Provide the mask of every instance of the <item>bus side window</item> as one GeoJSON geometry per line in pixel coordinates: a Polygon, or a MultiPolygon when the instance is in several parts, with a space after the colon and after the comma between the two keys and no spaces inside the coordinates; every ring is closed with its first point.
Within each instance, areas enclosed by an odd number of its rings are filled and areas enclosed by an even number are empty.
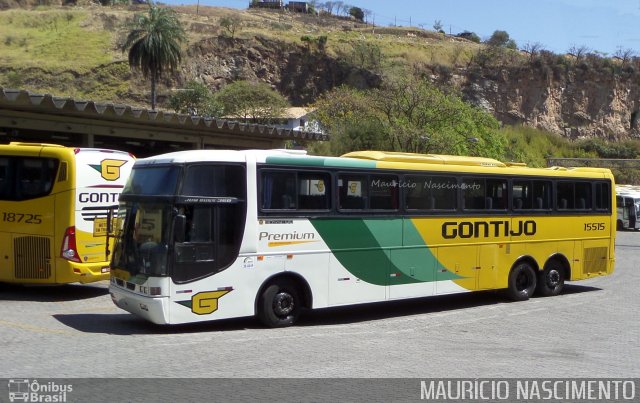
{"type": "Polygon", "coordinates": [[[552,183],[549,181],[532,181],[532,196],[533,204],[532,208],[536,210],[549,210],[552,205],[551,201],[552,187],[552,183]]]}
{"type": "Polygon", "coordinates": [[[17,185],[16,195],[18,200],[24,200],[47,195],[52,189],[52,185],[56,175],[58,162],[54,159],[48,158],[22,158],[16,161],[17,185]]]}
{"type": "Polygon", "coordinates": [[[532,209],[533,186],[531,181],[514,181],[512,187],[512,198],[513,196],[512,204],[514,210],[525,210],[532,209]]]}
{"type": "Polygon", "coordinates": [[[298,174],[298,209],[303,210],[325,210],[330,208],[331,181],[330,175],[328,173],[320,172],[302,172],[298,174]]]}
{"type": "Polygon", "coordinates": [[[575,187],[576,209],[585,210],[592,210],[592,184],[589,182],[576,182],[575,187]]]}
{"type": "Polygon", "coordinates": [[[523,202],[522,198],[515,198],[514,202],[513,207],[515,210],[521,210],[523,207],[523,202]]]}
{"type": "Polygon", "coordinates": [[[12,192],[11,189],[11,181],[9,175],[9,159],[4,157],[0,157],[0,200],[8,200],[10,197],[12,192]]]}
{"type": "Polygon", "coordinates": [[[272,209],[287,210],[296,208],[296,195],[295,172],[278,172],[266,171],[262,173],[262,209],[272,209]]]}
{"type": "Polygon", "coordinates": [[[572,209],[574,208],[575,204],[574,186],[573,182],[557,182],[557,193],[556,201],[557,209],[561,210],[572,209]]]}
{"type": "Polygon", "coordinates": [[[365,208],[368,188],[365,175],[340,175],[338,180],[339,206],[340,209],[356,210],[360,210],[365,208]]]}
{"type": "Polygon", "coordinates": [[[608,211],[610,208],[610,201],[611,197],[610,188],[608,183],[596,183],[596,191],[595,206],[596,210],[604,211],[608,211]]]}
{"type": "Polygon", "coordinates": [[[399,195],[398,188],[398,179],[396,176],[388,175],[373,175],[369,177],[370,204],[369,209],[384,210],[394,210],[398,208],[398,199],[399,195]]]}

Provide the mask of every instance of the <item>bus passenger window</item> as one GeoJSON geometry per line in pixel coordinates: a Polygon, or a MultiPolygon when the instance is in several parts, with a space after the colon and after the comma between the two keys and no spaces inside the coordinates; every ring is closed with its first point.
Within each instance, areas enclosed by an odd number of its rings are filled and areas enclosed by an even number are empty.
{"type": "Polygon", "coordinates": [[[303,210],[326,210],[330,208],[331,180],[330,175],[326,173],[317,173],[298,173],[298,209],[303,210]]]}
{"type": "Polygon", "coordinates": [[[407,176],[404,180],[405,196],[406,194],[405,207],[408,210],[454,210],[456,207],[457,191],[457,182],[454,177],[432,176],[407,176]]]}
{"type": "Polygon", "coordinates": [[[551,209],[552,204],[551,199],[552,201],[552,183],[549,181],[532,181],[532,193],[533,209],[538,210],[547,210],[551,209]]]}
{"type": "Polygon", "coordinates": [[[506,180],[502,179],[487,179],[486,184],[485,209],[492,210],[505,210],[507,207],[507,184],[506,180]]]}
{"type": "Polygon", "coordinates": [[[513,199],[512,201],[514,210],[526,210],[532,208],[532,194],[533,194],[531,181],[514,181],[512,187],[512,195],[513,199]]]}
{"type": "Polygon", "coordinates": [[[17,197],[18,200],[24,200],[47,195],[51,191],[57,171],[58,161],[50,158],[22,158],[16,161],[17,197]]]}
{"type": "Polygon", "coordinates": [[[9,176],[9,162],[8,158],[1,157],[0,160],[0,200],[7,200],[9,196],[12,192],[11,186],[11,182],[9,176]]]}
{"type": "Polygon", "coordinates": [[[573,209],[575,205],[574,185],[573,182],[557,182],[557,194],[556,198],[557,206],[558,210],[573,209]]]}
{"type": "Polygon", "coordinates": [[[595,209],[603,211],[608,211],[610,208],[610,203],[611,197],[610,188],[608,183],[597,183],[595,189],[596,193],[595,202],[595,209]]]}
{"type": "Polygon", "coordinates": [[[272,209],[287,210],[296,208],[296,193],[295,172],[277,172],[267,171],[262,173],[262,209],[272,209]]]}
{"type": "Polygon", "coordinates": [[[589,182],[576,182],[575,186],[576,208],[582,210],[592,210],[591,183],[589,182]]]}
{"type": "Polygon", "coordinates": [[[365,175],[340,175],[338,180],[339,208],[342,209],[360,210],[365,208],[368,188],[365,175]]]}
{"type": "Polygon", "coordinates": [[[370,192],[370,209],[387,210],[394,210],[398,208],[398,179],[396,176],[388,175],[372,175],[369,182],[370,186],[369,190],[370,192]]]}

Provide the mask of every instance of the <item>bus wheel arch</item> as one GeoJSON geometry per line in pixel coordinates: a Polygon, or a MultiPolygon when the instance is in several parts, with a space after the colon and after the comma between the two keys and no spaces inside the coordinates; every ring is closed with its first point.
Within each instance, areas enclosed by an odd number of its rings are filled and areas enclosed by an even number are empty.
{"type": "Polygon", "coordinates": [[[303,308],[311,308],[312,304],[312,298],[310,288],[306,281],[298,275],[291,273],[284,273],[268,278],[260,288],[256,296],[255,305],[255,313],[258,319],[265,325],[269,327],[285,327],[293,325],[297,320],[303,308]]]}
{"type": "Polygon", "coordinates": [[[533,294],[536,288],[537,280],[538,265],[534,259],[530,257],[522,257],[514,263],[509,273],[508,282],[507,294],[510,299],[514,301],[524,301],[529,299],[533,294]]]}
{"type": "Polygon", "coordinates": [[[570,267],[566,258],[561,255],[556,255],[549,258],[545,264],[542,270],[538,272],[538,281],[536,291],[539,295],[546,296],[554,296],[560,294],[564,286],[564,281],[570,279],[570,267]]]}

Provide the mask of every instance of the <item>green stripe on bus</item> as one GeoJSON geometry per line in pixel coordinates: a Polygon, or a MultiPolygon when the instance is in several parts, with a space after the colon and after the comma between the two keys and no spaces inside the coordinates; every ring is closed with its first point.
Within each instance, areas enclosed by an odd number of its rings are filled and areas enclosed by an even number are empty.
{"type": "Polygon", "coordinates": [[[376,168],[376,161],[362,160],[345,158],[317,157],[312,156],[302,157],[293,157],[271,156],[266,158],[266,163],[268,164],[305,166],[324,167],[343,167],[366,168],[376,168]]]}
{"type": "MultiPolygon", "coordinates": [[[[347,218],[345,219],[312,219],[311,222],[342,266],[356,277],[369,283],[383,286],[436,281],[436,274],[439,265],[436,258],[424,243],[410,247],[402,247],[404,232],[414,241],[418,239],[419,235],[410,220],[396,219],[373,219],[347,218]]],[[[455,279],[460,277],[448,271],[438,275],[437,280],[448,280],[455,279]]]]}

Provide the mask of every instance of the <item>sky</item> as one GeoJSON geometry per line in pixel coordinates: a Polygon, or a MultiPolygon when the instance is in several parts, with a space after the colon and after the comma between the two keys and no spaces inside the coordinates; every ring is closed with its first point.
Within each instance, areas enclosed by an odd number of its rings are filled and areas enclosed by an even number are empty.
{"type": "MultiPolygon", "coordinates": [[[[584,47],[611,56],[622,51],[632,50],[634,56],[640,56],[640,0],[433,0],[348,0],[343,3],[371,11],[371,20],[377,25],[384,26],[395,25],[420,27],[433,30],[434,21],[440,21],[445,32],[455,34],[465,31],[473,31],[485,40],[496,30],[505,30],[521,49],[527,45],[538,44],[543,48],[558,53],[565,53],[573,47],[584,47]]],[[[248,8],[249,0],[161,0],[165,4],[195,4],[244,9],[248,8]]]]}

